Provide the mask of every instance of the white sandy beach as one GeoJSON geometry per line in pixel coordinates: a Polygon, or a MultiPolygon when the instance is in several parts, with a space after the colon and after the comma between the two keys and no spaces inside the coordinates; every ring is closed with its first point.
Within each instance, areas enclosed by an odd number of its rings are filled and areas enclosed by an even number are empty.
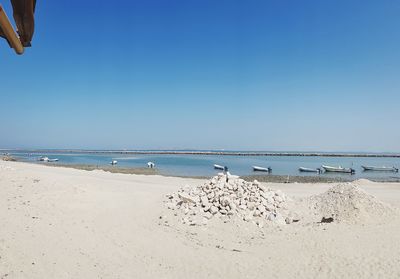
{"type": "MultiPolygon", "coordinates": [[[[267,226],[261,229],[249,223],[238,226],[233,223],[211,222],[206,226],[188,226],[179,223],[164,205],[165,195],[185,185],[194,186],[205,182],[201,180],[158,176],[115,174],[99,171],[87,171],[63,168],[51,168],[39,165],[0,161],[0,278],[316,278],[400,278],[400,218],[361,224],[349,224],[343,223],[273,226],[267,226]],[[158,217],[167,215],[168,223],[158,217]]],[[[366,192],[395,207],[400,207],[400,184],[364,182],[359,185],[366,192]]],[[[279,189],[295,199],[325,192],[332,184],[268,184],[271,188],[279,189]]]]}

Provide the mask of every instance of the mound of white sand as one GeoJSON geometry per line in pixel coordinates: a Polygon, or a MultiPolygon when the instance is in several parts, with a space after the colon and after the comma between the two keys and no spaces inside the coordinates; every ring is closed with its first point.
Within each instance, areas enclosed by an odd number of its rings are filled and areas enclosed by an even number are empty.
{"type": "Polygon", "coordinates": [[[327,191],[321,194],[313,196],[308,199],[310,209],[317,218],[326,222],[364,223],[371,222],[387,222],[395,213],[395,209],[391,207],[391,206],[380,201],[373,196],[368,194],[353,183],[345,183],[334,186],[327,191]]]}

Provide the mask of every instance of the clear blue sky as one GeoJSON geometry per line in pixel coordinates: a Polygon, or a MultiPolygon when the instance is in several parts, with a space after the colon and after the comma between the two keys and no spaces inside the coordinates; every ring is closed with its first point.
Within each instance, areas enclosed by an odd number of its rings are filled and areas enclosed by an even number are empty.
{"type": "MultiPolygon", "coordinates": [[[[389,151],[400,152],[400,1],[234,1],[147,0],[93,1],[39,1],[37,5],[35,38],[23,56],[16,56],[4,41],[0,41],[0,148],[109,148],[118,149],[175,148],[263,150],[389,151]]],[[[10,1],[3,0],[3,5],[11,16],[10,1]]]]}

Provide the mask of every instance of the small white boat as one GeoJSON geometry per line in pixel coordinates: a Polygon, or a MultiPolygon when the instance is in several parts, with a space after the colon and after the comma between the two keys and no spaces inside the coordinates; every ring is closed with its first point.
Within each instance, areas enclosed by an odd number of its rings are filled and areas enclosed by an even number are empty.
{"type": "Polygon", "coordinates": [[[148,162],[147,164],[148,168],[154,168],[155,167],[155,163],[151,162],[148,162]]]}
{"type": "Polygon", "coordinates": [[[381,171],[398,172],[399,170],[399,169],[393,166],[394,167],[390,167],[380,166],[381,167],[373,166],[363,166],[361,167],[365,170],[363,171],[381,171]]]}
{"type": "Polygon", "coordinates": [[[48,162],[57,162],[60,160],[57,158],[53,158],[55,159],[48,159],[48,162]]]}
{"type": "Polygon", "coordinates": [[[214,169],[223,170],[225,169],[225,167],[217,164],[214,164],[214,169]]]}
{"type": "Polygon", "coordinates": [[[355,172],[355,170],[351,168],[345,168],[340,166],[338,167],[334,167],[330,166],[322,165],[322,167],[326,172],[330,172],[345,173],[354,174],[355,172]]]}
{"type": "Polygon", "coordinates": [[[320,173],[321,171],[321,169],[319,168],[314,169],[312,168],[300,167],[299,170],[301,172],[307,172],[320,173]]]}
{"type": "Polygon", "coordinates": [[[42,156],[38,158],[38,161],[45,162],[49,162],[49,158],[45,156],[42,156]]]}
{"type": "Polygon", "coordinates": [[[253,166],[253,171],[269,172],[273,171],[272,170],[270,167],[266,168],[257,166],[253,166]]]}
{"type": "Polygon", "coordinates": [[[117,160],[113,160],[109,163],[112,165],[115,165],[119,162],[117,160]]]}

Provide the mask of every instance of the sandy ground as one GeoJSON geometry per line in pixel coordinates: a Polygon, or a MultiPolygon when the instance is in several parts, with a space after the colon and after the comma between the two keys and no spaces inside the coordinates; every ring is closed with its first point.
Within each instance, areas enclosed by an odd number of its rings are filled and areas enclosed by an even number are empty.
{"type": "MultiPolygon", "coordinates": [[[[204,181],[193,179],[108,173],[101,171],[87,171],[63,168],[51,168],[39,165],[11,162],[0,162],[0,278],[400,278],[400,219],[395,217],[390,222],[354,225],[346,224],[318,224],[257,227],[249,223],[223,223],[216,220],[202,227],[181,225],[164,206],[165,195],[185,185],[196,185],[204,181]]],[[[400,208],[400,184],[364,182],[359,186],[379,199],[400,208]]],[[[280,189],[295,199],[323,192],[333,184],[267,184],[271,188],[280,189]]]]}

